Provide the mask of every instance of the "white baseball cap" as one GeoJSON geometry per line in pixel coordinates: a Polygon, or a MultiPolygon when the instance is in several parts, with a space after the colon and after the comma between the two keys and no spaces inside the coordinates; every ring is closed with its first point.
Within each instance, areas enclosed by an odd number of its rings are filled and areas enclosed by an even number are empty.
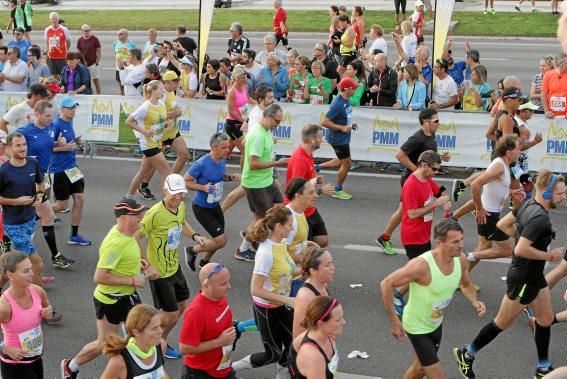
{"type": "Polygon", "coordinates": [[[164,187],[170,195],[174,195],[180,193],[186,193],[188,192],[186,187],[185,182],[182,176],[178,174],[171,174],[166,177],[164,184],[164,187]]]}
{"type": "Polygon", "coordinates": [[[422,0],[416,0],[415,5],[415,7],[424,6],[424,4],[422,0]]]}

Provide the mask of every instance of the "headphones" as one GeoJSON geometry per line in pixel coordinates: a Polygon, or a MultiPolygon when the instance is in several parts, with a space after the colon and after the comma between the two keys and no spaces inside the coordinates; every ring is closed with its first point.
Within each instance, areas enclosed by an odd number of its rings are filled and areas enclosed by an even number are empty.
{"type": "Polygon", "coordinates": [[[547,187],[542,194],[543,199],[548,201],[552,200],[553,190],[558,178],[558,175],[554,174],[552,174],[549,183],[547,187]]]}

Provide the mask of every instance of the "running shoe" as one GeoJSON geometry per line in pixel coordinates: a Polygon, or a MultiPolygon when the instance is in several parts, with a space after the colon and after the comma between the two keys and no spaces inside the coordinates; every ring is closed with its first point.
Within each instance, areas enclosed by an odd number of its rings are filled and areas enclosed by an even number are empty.
{"type": "Polygon", "coordinates": [[[51,324],[55,324],[59,322],[63,319],[63,315],[58,313],[54,310],[53,309],[52,316],[52,317],[48,319],[45,319],[46,323],[51,324]]]}
{"type": "Polygon", "coordinates": [[[332,195],[333,198],[335,198],[343,200],[348,200],[352,199],[352,195],[345,191],[346,190],[341,190],[339,191],[334,191],[332,195]]]}
{"type": "Polygon", "coordinates": [[[452,191],[452,201],[457,202],[460,196],[465,192],[466,188],[465,184],[462,180],[456,179],[453,180],[452,191]]]}
{"type": "Polygon", "coordinates": [[[137,191],[145,200],[155,200],[156,198],[147,187],[145,188],[139,187],[138,186],[137,191]]]}
{"type": "Polygon", "coordinates": [[[91,241],[80,235],[75,235],[77,236],[72,236],[67,239],[67,243],[70,245],[75,245],[88,246],[92,244],[92,241],[91,241]]]}
{"type": "Polygon", "coordinates": [[[135,147],[137,148],[134,148],[133,153],[132,151],[133,156],[138,157],[144,156],[143,155],[143,154],[140,148],[139,147],[135,147]]]}
{"type": "Polygon", "coordinates": [[[198,254],[194,251],[193,247],[188,246],[184,248],[185,254],[185,261],[187,266],[190,270],[194,271],[196,270],[195,263],[197,255],[198,254]]]}
{"type": "Polygon", "coordinates": [[[398,172],[402,172],[406,169],[405,168],[404,166],[400,164],[400,165],[397,166],[396,171],[398,172]]]}
{"type": "Polygon", "coordinates": [[[544,378],[547,374],[551,373],[554,369],[552,366],[547,367],[549,368],[538,368],[536,369],[536,373],[534,377],[536,379],[544,378]]]}
{"type": "Polygon", "coordinates": [[[476,378],[472,368],[474,357],[467,356],[466,352],[466,348],[454,348],[452,354],[453,358],[456,360],[460,372],[464,378],[471,379],[476,378]]]}
{"type": "Polygon", "coordinates": [[[255,252],[254,252],[250,250],[240,251],[239,247],[235,252],[234,256],[236,259],[243,260],[249,262],[254,262],[255,260],[255,252]]]}
{"type": "Polygon", "coordinates": [[[198,269],[201,270],[206,264],[210,263],[210,260],[201,259],[198,265],[198,269]]]}
{"type": "Polygon", "coordinates": [[[490,13],[494,15],[495,13],[496,15],[496,12],[494,8],[491,8],[490,13]]]}
{"type": "Polygon", "coordinates": [[[375,243],[381,248],[382,248],[383,252],[388,255],[395,255],[398,253],[397,252],[393,246],[392,242],[389,240],[385,241],[382,237],[383,236],[379,236],[375,239],[375,243]]]}
{"type": "Polygon", "coordinates": [[[177,158],[177,152],[176,154],[175,150],[171,150],[167,152],[166,155],[167,158],[177,158]]]}
{"type": "Polygon", "coordinates": [[[70,267],[75,261],[71,259],[67,258],[60,253],[59,253],[53,258],[52,259],[52,263],[53,267],[61,269],[64,269],[70,267]]]}
{"type": "Polygon", "coordinates": [[[70,208],[68,207],[66,207],[66,208],[60,211],[60,213],[68,213],[70,212],[70,208]]]}
{"type": "Polygon", "coordinates": [[[391,166],[391,164],[389,163],[384,163],[380,169],[381,172],[388,172],[390,170],[391,166]]]}
{"type": "Polygon", "coordinates": [[[521,8],[520,10],[519,6],[516,6],[514,7],[516,11],[517,10],[519,12],[521,12],[521,8]]]}
{"type": "Polygon", "coordinates": [[[361,167],[359,163],[354,161],[352,161],[351,165],[350,170],[355,170],[360,168],[361,167]]]}
{"type": "Polygon", "coordinates": [[[488,11],[486,8],[483,13],[485,15],[489,14],[488,13],[488,11]]]}
{"type": "Polygon", "coordinates": [[[61,375],[61,379],[76,379],[78,374],[78,370],[77,372],[73,372],[69,367],[70,361],[71,363],[71,359],[63,359],[60,364],[61,375]]]}
{"type": "Polygon", "coordinates": [[[54,225],[59,223],[62,222],[62,219],[56,216],[54,216],[53,221],[53,223],[54,225]]]}
{"type": "Polygon", "coordinates": [[[404,307],[405,309],[406,302],[403,296],[400,292],[395,289],[394,288],[393,295],[393,301],[396,313],[400,319],[401,320],[403,315],[404,307]]]}
{"type": "Polygon", "coordinates": [[[42,278],[42,285],[48,285],[54,281],[55,277],[51,276],[45,276],[43,277],[42,278]]]}
{"type": "Polygon", "coordinates": [[[169,359],[177,359],[182,358],[182,354],[176,349],[172,347],[169,345],[167,345],[167,350],[165,354],[165,357],[169,359]]]}

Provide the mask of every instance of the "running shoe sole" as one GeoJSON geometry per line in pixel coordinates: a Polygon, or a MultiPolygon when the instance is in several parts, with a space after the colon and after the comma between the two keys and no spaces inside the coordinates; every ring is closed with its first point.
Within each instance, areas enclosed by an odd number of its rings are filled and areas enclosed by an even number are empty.
{"type": "Polygon", "coordinates": [[[93,243],[91,242],[76,242],[69,239],[67,241],[68,245],[74,245],[89,246],[93,243]]]}

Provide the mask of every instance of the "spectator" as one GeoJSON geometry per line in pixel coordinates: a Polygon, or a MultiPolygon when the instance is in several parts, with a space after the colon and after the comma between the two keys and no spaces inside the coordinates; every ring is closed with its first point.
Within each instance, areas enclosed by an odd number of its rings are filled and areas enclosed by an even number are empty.
{"type": "Polygon", "coordinates": [[[119,76],[121,85],[124,87],[124,96],[134,96],[141,97],[143,88],[142,84],[145,76],[145,67],[142,63],[142,54],[141,50],[137,48],[134,48],[129,51],[128,56],[129,65],[124,65],[126,64],[120,60],[120,66],[119,76]]]}
{"type": "Polygon", "coordinates": [[[120,93],[123,97],[125,94],[125,90],[120,78],[120,72],[127,64],[129,51],[134,48],[136,48],[136,43],[128,39],[128,30],[124,29],[120,29],[118,32],[118,40],[115,40],[113,44],[113,49],[115,56],[115,67],[116,71],[115,78],[118,83],[119,83],[120,93]]]}
{"type": "Polygon", "coordinates": [[[314,57],[312,62],[318,61],[324,64],[325,68],[323,75],[330,80],[331,84],[332,91],[335,91],[338,81],[340,77],[337,71],[337,63],[333,59],[328,56],[328,48],[325,44],[321,43],[316,43],[313,50],[314,57]]]}
{"type": "Polygon", "coordinates": [[[420,72],[419,79],[427,88],[431,82],[433,78],[433,71],[429,63],[430,53],[430,49],[426,46],[422,45],[417,48],[416,53],[416,63],[415,61],[416,66],[420,72]]]}
{"type": "Polygon", "coordinates": [[[535,113],[544,114],[543,109],[541,101],[541,87],[544,75],[550,70],[554,68],[553,57],[548,56],[540,59],[539,64],[540,72],[533,77],[532,82],[530,94],[530,99],[533,104],[538,107],[534,112],[535,113]]]}
{"type": "Polygon", "coordinates": [[[13,46],[17,47],[20,51],[21,55],[21,60],[27,63],[28,61],[28,50],[32,43],[27,39],[24,38],[24,29],[17,27],[19,28],[15,28],[13,32],[14,40],[8,42],[7,46],[9,47],[13,46]]]}
{"type": "MultiPolygon", "coordinates": [[[[188,54],[194,56],[194,52],[197,48],[197,45],[194,40],[186,35],[187,30],[184,25],[179,25],[177,28],[177,38],[174,39],[173,42],[178,42],[188,54]]],[[[184,55],[178,56],[178,58],[182,58],[184,55]]]]}
{"type": "Polygon", "coordinates": [[[447,54],[443,55],[443,59],[447,59],[449,66],[447,72],[449,76],[451,76],[459,87],[460,87],[464,80],[464,71],[466,67],[466,62],[464,61],[454,62],[454,58],[453,58],[451,50],[447,50],[447,54]]]}
{"type": "Polygon", "coordinates": [[[394,66],[397,67],[403,67],[410,63],[415,63],[415,58],[417,46],[417,38],[413,32],[413,28],[410,21],[403,21],[401,25],[401,30],[403,35],[403,39],[397,34],[392,34],[396,47],[399,57],[394,66]]]}
{"type": "Polygon", "coordinates": [[[219,72],[220,64],[218,60],[214,59],[207,63],[206,68],[206,74],[201,76],[200,91],[200,97],[205,97],[206,99],[219,100],[224,100],[227,86],[227,79],[223,74],[219,72]]]}
{"type": "Polygon", "coordinates": [[[401,7],[401,12],[402,16],[401,18],[402,22],[407,19],[406,14],[406,0],[394,0],[395,8],[395,29],[396,33],[401,31],[400,20],[400,5],[401,7]]]}
{"type": "Polygon", "coordinates": [[[146,64],[142,63],[142,64],[145,68],[145,74],[144,79],[142,85],[144,85],[148,83],[153,80],[156,80],[161,81],[162,79],[159,69],[157,65],[152,63],[146,64]]]}
{"type": "MultiPolygon", "coordinates": [[[[465,70],[465,80],[470,80],[471,74],[472,76],[472,71],[475,66],[479,65],[480,57],[479,51],[475,50],[467,49],[465,53],[465,61],[467,66],[465,70]]],[[[465,46],[468,47],[468,45],[465,46]]]]}
{"type": "Polygon", "coordinates": [[[83,65],[79,63],[79,58],[77,54],[73,52],[69,52],[67,55],[67,64],[63,69],[61,73],[61,85],[64,92],[70,95],[81,94],[87,95],[92,94],[91,81],[90,75],[88,69],[83,65]]]}
{"type": "Polygon", "coordinates": [[[44,38],[46,42],[46,47],[48,58],[48,63],[52,75],[58,79],[59,79],[59,75],[66,64],[66,56],[71,43],[70,38],[70,34],[67,28],[59,24],[59,15],[55,12],[51,12],[49,15],[51,25],[45,28],[44,34],[44,38]]]}
{"type": "Polygon", "coordinates": [[[265,85],[273,90],[275,98],[281,101],[285,101],[289,82],[287,71],[281,64],[281,61],[275,52],[269,52],[266,60],[267,64],[261,73],[258,81],[258,85],[265,85]]]}
{"type": "Polygon", "coordinates": [[[231,70],[232,68],[230,60],[225,57],[219,60],[220,66],[220,72],[227,77],[228,81],[232,79],[232,74],[231,70]]]}
{"type": "Polygon", "coordinates": [[[342,15],[346,14],[346,10],[347,11],[345,6],[344,5],[340,5],[339,7],[338,5],[339,15],[339,16],[342,15]]]}
{"type": "Polygon", "coordinates": [[[434,83],[432,98],[428,108],[437,109],[447,109],[445,108],[453,109],[455,104],[458,102],[458,88],[455,82],[446,72],[448,65],[447,61],[443,59],[439,59],[435,62],[434,69],[434,73],[438,79],[434,83]]]}
{"type": "Polygon", "coordinates": [[[370,55],[374,55],[374,50],[380,50],[387,55],[387,43],[383,37],[384,33],[381,26],[377,24],[373,24],[370,29],[370,33],[369,34],[373,42],[371,46],[368,50],[370,55]]]}
{"type": "Polygon", "coordinates": [[[287,16],[286,12],[282,7],[282,0],[274,0],[273,5],[275,11],[273,19],[273,26],[274,32],[276,39],[276,46],[281,41],[283,46],[286,50],[290,49],[288,45],[288,29],[286,25],[287,20],[287,16]]]}
{"type": "Polygon", "coordinates": [[[254,94],[257,88],[257,82],[259,78],[261,72],[264,67],[256,62],[254,61],[256,54],[254,50],[248,49],[244,49],[241,56],[241,63],[245,68],[248,75],[247,85],[249,97],[253,97],[254,94]]]}
{"type": "Polygon", "coordinates": [[[356,90],[353,95],[349,98],[349,102],[351,106],[355,106],[366,105],[361,103],[361,101],[366,88],[366,84],[365,71],[364,66],[361,60],[356,59],[348,64],[345,73],[344,77],[349,77],[353,79],[359,84],[356,88],[356,90]]]}
{"type": "Polygon", "coordinates": [[[296,71],[295,65],[296,61],[300,54],[299,53],[296,49],[290,49],[287,53],[287,58],[288,76],[291,77],[296,71]]]}
{"type": "Polygon", "coordinates": [[[338,17],[340,28],[344,30],[344,32],[340,38],[340,48],[341,60],[338,67],[337,72],[341,75],[345,72],[347,65],[351,62],[357,57],[356,32],[350,24],[350,18],[346,15],[342,15],[338,17]]]}
{"type": "Polygon", "coordinates": [[[145,59],[153,55],[154,48],[157,42],[157,30],[154,28],[150,28],[147,32],[147,40],[146,40],[142,49],[142,53],[143,59],[145,59]]]}
{"type": "Polygon", "coordinates": [[[411,17],[413,31],[416,36],[417,40],[417,44],[420,45],[424,43],[423,30],[423,26],[425,22],[424,10],[425,6],[422,0],[416,0],[415,3],[415,9],[411,17]]]}
{"type": "Polygon", "coordinates": [[[0,82],[3,82],[4,92],[27,92],[27,87],[28,69],[27,64],[20,59],[20,51],[16,46],[8,48],[8,59],[4,66],[1,74],[0,72],[0,82]]]}
{"type": "Polygon", "coordinates": [[[415,64],[408,64],[403,70],[403,79],[399,84],[397,91],[397,99],[395,104],[393,105],[393,109],[401,109],[413,111],[414,110],[420,110],[425,108],[426,92],[426,87],[422,82],[417,79],[420,73],[415,64]]]}
{"type": "Polygon", "coordinates": [[[397,75],[396,71],[391,68],[387,65],[388,59],[385,53],[377,53],[373,59],[373,68],[368,78],[368,90],[370,94],[370,98],[372,102],[372,106],[381,106],[392,107],[396,102],[396,94],[398,86],[397,75]]]}
{"type": "Polygon", "coordinates": [[[339,20],[338,16],[334,16],[331,20],[330,31],[329,39],[326,45],[331,48],[332,54],[334,60],[337,65],[341,62],[341,54],[340,50],[341,44],[341,38],[345,30],[342,28],[342,24],[339,20]]]}
{"type": "MultiPolygon", "coordinates": [[[[31,1],[19,0],[11,0],[11,4],[12,9],[10,15],[10,20],[8,25],[6,29],[6,34],[13,25],[13,29],[20,28],[25,31],[24,32],[25,39],[30,40],[29,32],[32,30],[32,23],[33,9],[32,11],[31,1]]],[[[2,38],[0,36],[0,44],[2,38]]]]}
{"type": "Polygon", "coordinates": [[[550,118],[559,117],[564,118],[567,114],[566,102],[567,96],[567,54],[561,52],[556,58],[556,68],[548,71],[543,78],[541,89],[541,100],[546,117],[550,118]]]}
{"type": "Polygon", "coordinates": [[[267,64],[267,55],[270,53],[274,53],[277,58],[284,66],[287,60],[287,53],[280,50],[276,50],[276,43],[277,41],[275,36],[271,34],[267,34],[264,38],[264,46],[265,50],[261,51],[256,57],[255,61],[259,63],[266,68],[267,64]]]}
{"type": "Polygon", "coordinates": [[[243,28],[241,24],[237,22],[233,22],[230,27],[230,35],[231,37],[228,42],[227,58],[230,59],[233,66],[241,62],[242,56],[242,52],[246,49],[250,49],[250,42],[248,38],[243,36],[243,28]]]}
{"type": "Polygon", "coordinates": [[[295,73],[289,77],[288,99],[295,103],[305,104],[309,102],[309,80],[314,77],[307,69],[309,65],[309,58],[305,56],[299,56],[295,62],[295,73]]]}
{"type": "Polygon", "coordinates": [[[145,65],[152,64],[158,65],[160,56],[159,58],[158,54],[162,47],[162,43],[156,42],[151,50],[151,54],[147,57],[145,58],[143,62],[145,65]]]}
{"type": "Polygon", "coordinates": [[[179,97],[186,98],[193,98],[197,92],[198,88],[197,68],[197,64],[193,57],[188,55],[179,60],[180,66],[180,85],[177,93],[179,97]]]}
{"type": "Polygon", "coordinates": [[[26,95],[27,100],[13,106],[0,118],[0,130],[6,132],[13,131],[34,121],[33,120],[35,115],[34,108],[35,104],[39,101],[47,98],[48,94],[45,86],[41,84],[34,84],[30,86],[26,95]]]}
{"type": "Polygon", "coordinates": [[[323,63],[318,60],[314,60],[311,64],[311,72],[313,76],[309,80],[308,84],[309,92],[309,102],[312,104],[329,104],[330,96],[332,92],[332,87],[331,80],[325,76],[325,67],[323,63]]]}
{"type": "Polygon", "coordinates": [[[366,25],[363,13],[366,8],[359,6],[355,6],[352,11],[352,18],[351,16],[352,21],[353,29],[356,34],[355,41],[356,46],[359,51],[363,49],[367,41],[365,34],[366,34],[366,25]]]}
{"type": "Polygon", "coordinates": [[[459,92],[461,99],[463,110],[468,111],[486,111],[488,106],[491,92],[490,85],[486,82],[487,78],[487,69],[482,65],[477,65],[473,70],[471,80],[465,82],[464,88],[460,89],[459,92]]]}
{"type": "Polygon", "coordinates": [[[7,54],[8,48],[5,46],[0,46],[0,73],[3,68],[5,64],[7,61],[7,54]]]}
{"type": "Polygon", "coordinates": [[[168,71],[174,71],[179,75],[181,74],[181,70],[179,66],[179,61],[174,49],[173,45],[170,41],[164,40],[159,53],[158,66],[162,74],[168,71]]]}
{"type": "Polygon", "coordinates": [[[41,49],[37,46],[32,46],[28,51],[28,87],[34,84],[38,83],[40,78],[44,78],[50,76],[50,70],[48,66],[44,63],[40,61],[41,53],[41,49]]]}
{"type": "Polygon", "coordinates": [[[99,77],[100,77],[99,63],[101,59],[101,45],[99,39],[93,35],[90,26],[84,23],[81,28],[82,36],[77,41],[77,49],[84,59],[85,65],[89,71],[92,80],[95,86],[96,92],[97,94],[101,94],[101,89],[99,77]]]}

